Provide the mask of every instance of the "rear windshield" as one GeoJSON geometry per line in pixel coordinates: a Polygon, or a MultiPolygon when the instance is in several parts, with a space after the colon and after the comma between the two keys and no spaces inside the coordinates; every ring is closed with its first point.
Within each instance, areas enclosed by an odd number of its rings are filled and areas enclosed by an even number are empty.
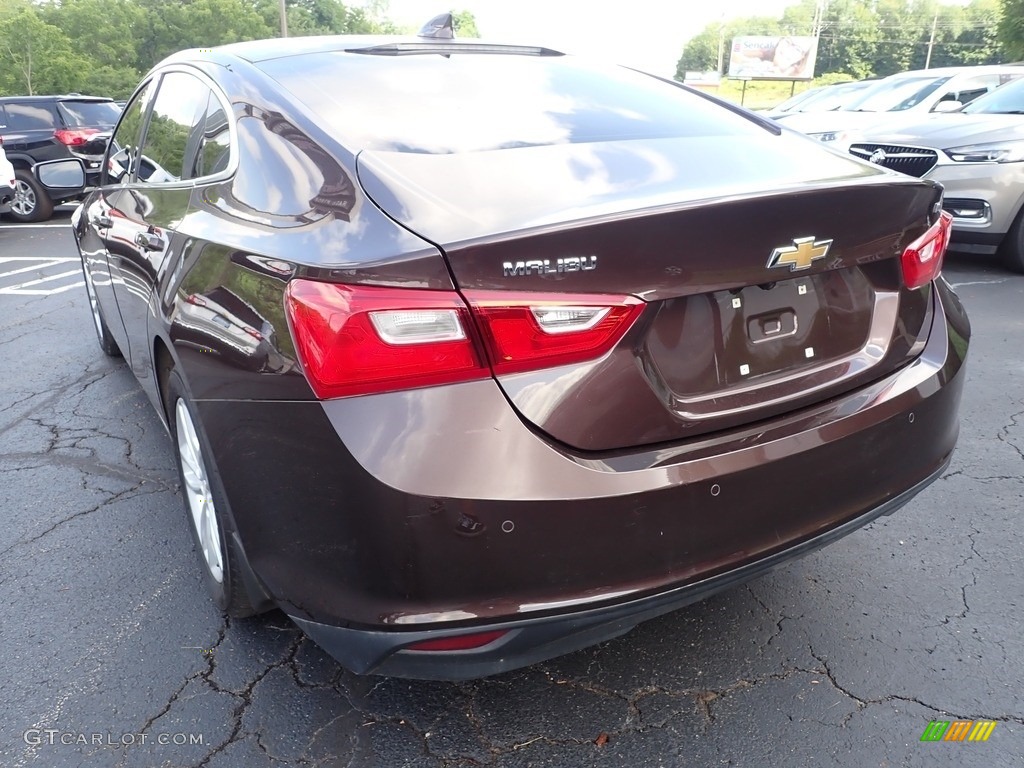
{"type": "Polygon", "coordinates": [[[438,154],[557,144],[657,138],[765,134],[761,125],[673,84],[620,67],[597,65],[574,57],[457,53],[447,57],[435,54],[392,56],[327,52],[263,61],[258,65],[306,104],[327,128],[352,148],[438,154]]]}
{"type": "Polygon", "coordinates": [[[74,101],[64,100],[59,103],[59,109],[68,127],[114,127],[120,115],[120,111],[112,101],[108,102],[74,101]]]}

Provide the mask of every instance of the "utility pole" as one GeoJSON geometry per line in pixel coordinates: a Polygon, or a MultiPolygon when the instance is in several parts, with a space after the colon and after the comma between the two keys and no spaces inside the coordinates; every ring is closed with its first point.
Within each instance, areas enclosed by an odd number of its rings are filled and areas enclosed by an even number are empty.
{"type": "Polygon", "coordinates": [[[929,69],[934,45],[936,32],[938,14],[936,11],[931,28],[930,40],[929,41],[924,69],[929,69]]]}
{"type": "Polygon", "coordinates": [[[287,38],[288,36],[286,6],[285,0],[279,0],[280,26],[281,38],[287,38]]]}
{"type": "Polygon", "coordinates": [[[817,0],[816,5],[814,18],[812,24],[812,37],[819,38],[824,25],[824,21],[828,6],[828,0],[817,0]]]}
{"type": "Polygon", "coordinates": [[[724,74],[723,70],[724,64],[724,53],[725,31],[724,24],[720,24],[718,55],[717,70],[720,76],[724,74]]]}

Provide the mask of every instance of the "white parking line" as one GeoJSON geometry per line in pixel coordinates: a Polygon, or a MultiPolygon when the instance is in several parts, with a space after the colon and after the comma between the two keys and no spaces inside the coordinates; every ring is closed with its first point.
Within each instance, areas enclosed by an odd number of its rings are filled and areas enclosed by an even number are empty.
{"type": "Polygon", "coordinates": [[[950,286],[954,288],[959,288],[965,286],[1000,284],[1006,282],[1008,278],[1002,278],[1004,279],[991,280],[973,281],[954,283],[950,283],[950,286]]]}
{"type": "MultiPolygon", "coordinates": [[[[78,268],[53,274],[44,274],[40,277],[0,287],[0,295],[51,295],[83,286],[84,282],[80,279],[73,282],[51,287],[34,287],[75,276],[81,278],[81,272],[78,268]]],[[[36,257],[18,256],[16,257],[0,257],[0,270],[7,269],[0,272],[0,283],[13,276],[28,273],[39,275],[45,270],[62,265],[79,262],[79,259],[72,257],[36,257]]]]}
{"type": "Polygon", "coordinates": [[[78,259],[68,258],[54,258],[42,260],[34,257],[13,257],[8,259],[0,258],[0,263],[7,261],[12,261],[16,259],[29,261],[42,262],[10,271],[0,272],[0,280],[9,276],[21,273],[41,270],[58,264],[78,261],[78,259]]]}
{"type": "Polygon", "coordinates": [[[85,284],[81,281],[51,289],[28,289],[27,287],[75,275],[81,275],[80,270],[71,270],[69,271],[44,277],[11,286],[0,288],[0,294],[14,294],[47,295],[59,293],[85,284]]]}

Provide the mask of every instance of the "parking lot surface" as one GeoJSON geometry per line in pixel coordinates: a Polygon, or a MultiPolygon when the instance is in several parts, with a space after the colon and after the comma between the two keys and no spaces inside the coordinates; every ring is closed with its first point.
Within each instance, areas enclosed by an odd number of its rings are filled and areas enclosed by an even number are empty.
{"type": "Polygon", "coordinates": [[[468,683],[420,682],[350,675],[278,613],[225,622],[203,589],[178,489],[170,440],[125,364],[105,358],[97,347],[65,210],[47,225],[25,227],[0,218],[0,628],[0,766],[418,766],[1024,766],[1024,525],[1024,277],[1006,274],[994,260],[949,258],[946,273],[970,312],[974,330],[958,451],[947,474],[898,513],[750,584],[644,625],[615,641],[524,670],[468,683]],[[987,742],[920,741],[931,721],[995,721],[987,742]]]}

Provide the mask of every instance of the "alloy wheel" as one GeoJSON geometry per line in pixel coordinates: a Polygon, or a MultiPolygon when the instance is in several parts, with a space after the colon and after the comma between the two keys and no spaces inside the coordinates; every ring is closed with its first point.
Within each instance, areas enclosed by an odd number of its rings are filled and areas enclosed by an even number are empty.
{"type": "Polygon", "coordinates": [[[31,216],[37,206],[37,200],[36,193],[28,183],[19,178],[15,180],[14,197],[10,204],[11,211],[18,215],[27,217],[31,216]]]}
{"type": "Polygon", "coordinates": [[[217,583],[222,583],[224,578],[224,561],[219,527],[211,487],[203,457],[202,449],[193,420],[183,399],[178,397],[175,408],[179,459],[185,484],[184,491],[202,553],[210,574],[217,583]]]}

